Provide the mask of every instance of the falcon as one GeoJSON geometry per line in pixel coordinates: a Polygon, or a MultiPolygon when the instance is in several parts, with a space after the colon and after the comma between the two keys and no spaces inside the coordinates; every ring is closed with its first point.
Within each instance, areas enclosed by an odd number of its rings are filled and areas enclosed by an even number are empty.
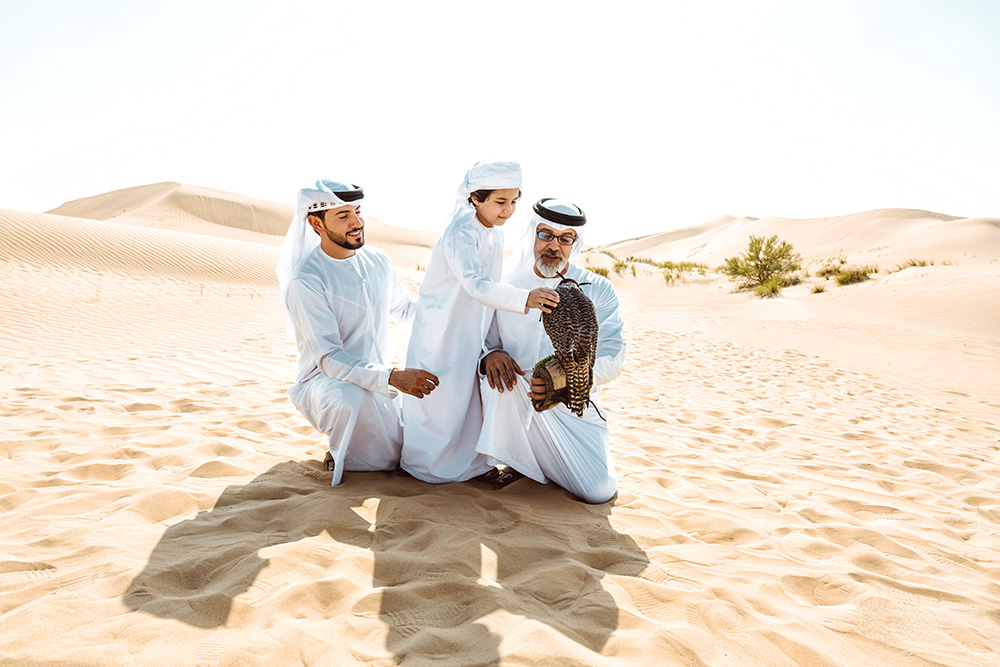
{"type": "Polygon", "coordinates": [[[553,345],[556,354],[539,362],[535,368],[535,376],[546,378],[547,394],[553,396],[535,405],[536,411],[542,411],[562,402],[580,418],[590,401],[590,392],[593,382],[593,370],[596,354],[599,328],[594,304],[584,293],[579,283],[560,274],[563,279],[555,288],[559,296],[559,303],[551,312],[541,314],[543,326],[553,345]],[[564,393],[559,391],[563,382],[565,389],[564,393]],[[558,368],[552,363],[558,359],[558,368]]]}

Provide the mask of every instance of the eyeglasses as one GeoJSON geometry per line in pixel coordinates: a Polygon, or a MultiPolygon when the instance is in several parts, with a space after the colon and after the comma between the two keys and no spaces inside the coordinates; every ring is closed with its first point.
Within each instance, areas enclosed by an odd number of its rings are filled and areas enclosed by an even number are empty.
{"type": "Polygon", "coordinates": [[[578,239],[575,235],[564,235],[558,236],[544,230],[538,230],[536,233],[536,237],[540,240],[547,243],[553,241],[551,240],[556,239],[559,245],[568,246],[574,245],[578,239]]]}

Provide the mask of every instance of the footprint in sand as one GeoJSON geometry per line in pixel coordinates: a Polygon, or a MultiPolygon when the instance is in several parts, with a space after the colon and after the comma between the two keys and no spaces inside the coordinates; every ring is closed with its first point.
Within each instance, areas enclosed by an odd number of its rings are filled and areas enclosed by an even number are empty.
{"type": "Polygon", "coordinates": [[[57,568],[46,563],[34,563],[15,561],[2,561],[0,565],[0,593],[5,593],[29,587],[48,579],[57,574],[57,568]]]}
{"type": "Polygon", "coordinates": [[[133,403],[125,406],[125,410],[130,413],[161,410],[160,406],[156,404],[146,403],[133,403]]]}
{"type": "Polygon", "coordinates": [[[241,429],[260,434],[266,433],[272,431],[271,427],[267,423],[257,420],[244,420],[236,423],[236,426],[241,429]]]}

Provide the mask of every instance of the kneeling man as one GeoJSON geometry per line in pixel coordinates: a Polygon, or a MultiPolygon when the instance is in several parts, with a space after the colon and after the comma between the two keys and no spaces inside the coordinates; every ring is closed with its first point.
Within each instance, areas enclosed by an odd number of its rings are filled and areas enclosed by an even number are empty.
{"type": "Polygon", "coordinates": [[[393,264],[382,251],[364,247],[364,223],[360,205],[364,190],[356,186],[330,181],[317,181],[316,186],[299,191],[297,210],[283,244],[277,269],[282,298],[299,354],[299,370],[295,384],[288,392],[293,402],[315,428],[329,435],[328,469],[333,470],[332,486],[340,483],[344,471],[395,470],[400,458],[402,432],[398,400],[399,391],[421,398],[437,387],[436,376],[420,369],[394,369],[389,365],[392,355],[388,329],[389,318],[408,324],[413,320],[416,302],[399,282],[393,264]]]}
{"type": "Polygon", "coordinates": [[[556,288],[561,274],[578,282],[595,306],[599,330],[590,404],[580,418],[562,404],[537,414],[531,402],[545,397],[544,381],[527,377],[535,363],[555,352],[537,313],[519,314],[496,311],[486,340],[485,355],[480,364],[484,425],[476,450],[540,483],[555,482],[588,503],[602,503],[611,499],[617,491],[617,479],[611,454],[608,425],[597,405],[601,385],[615,379],[621,372],[624,356],[623,325],[617,296],[610,280],[570,264],[569,260],[578,256],[582,245],[581,232],[586,218],[579,206],[546,198],[534,204],[534,212],[522,241],[516,246],[510,269],[504,273],[503,282],[528,290],[539,287],[556,288]]]}

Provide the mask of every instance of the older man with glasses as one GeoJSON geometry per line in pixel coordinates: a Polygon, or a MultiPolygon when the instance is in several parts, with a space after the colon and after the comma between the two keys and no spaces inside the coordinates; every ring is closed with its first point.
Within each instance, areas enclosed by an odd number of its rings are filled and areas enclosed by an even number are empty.
{"type": "Polygon", "coordinates": [[[598,406],[600,386],[616,378],[621,372],[624,356],[623,326],[618,299],[611,281],[569,263],[580,254],[585,213],[576,205],[553,199],[541,199],[533,206],[534,213],[503,277],[503,282],[528,290],[540,287],[554,288],[563,277],[575,280],[594,304],[599,328],[597,352],[593,372],[592,402],[580,418],[562,404],[541,413],[534,411],[533,402],[545,398],[544,380],[526,377],[535,363],[553,353],[553,346],[537,313],[496,312],[485,345],[485,353],[480,363],[484,425],[476,449],[509,469],[508,479],[526,476],[540,483],[555,482],[583,501],[596,504],[609,501],[617,492],[617,479],[611,454],[608,424],[598,406]]]}

